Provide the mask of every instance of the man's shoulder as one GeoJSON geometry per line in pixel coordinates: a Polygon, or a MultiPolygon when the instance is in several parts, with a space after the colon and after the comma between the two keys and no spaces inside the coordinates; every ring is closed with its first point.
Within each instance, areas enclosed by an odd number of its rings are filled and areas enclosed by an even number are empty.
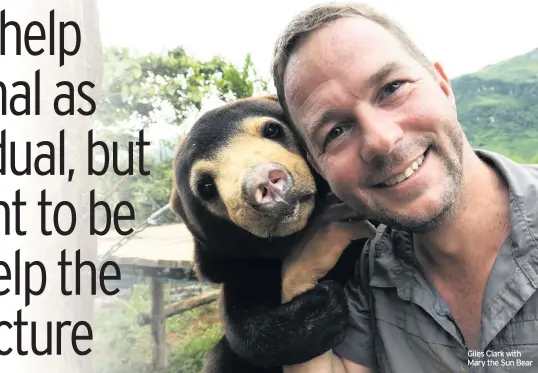
{"type": "Polygon", "coordinates": [[[538,164],[519,163],[502,154],[496,152],[479,149],[475,149],[476,154],[482,159],[493,163],[495,167],[499,169],[504,176],[509,178],[511,177],[516,179],[512,181],[520,181],[519,179],[523,177],[524,179],[529,178],[538,180],[538,164]]]}
{"type": "Polygon", "coordinates": [[[536,180],[538,180],[538,164],[521,164],[522,168],[526,170],[530,175],[532,177],[536,180]]]}
{"type": "Polygon", "coordinates": [[[538,206],[535,201],[538,197],[538,165],[532,164],[522,164],[514,161],[505,156],[492,152],[480,151],[478,153],[481,158],[495,167],[505,180],[510,190],[510,200],[512,231],[512,240],[514,240],[516,246],[520,248],[517,252],[521,261],[523,257],[529,256],[532,250],[538,250],[536,226],[535,222],[538,221],[538,206]]]}
{"type": "Polygon", "coordinates": [[[501,154],[489,151],[481,150],[475,150],[481,159],[493,165],[501,174],[509,186],[512,194],[520,199],[525,204],[530,203],[535,204],[534,199],[538,193],[538,165],[534,164],[521,164],[501,154]]]}
{"type": "Polygon", "coordinates": [[[519,196],[525,199],[527,203],[535,204],[535,198],[538,193],[538,164],[520,164],[513,162],[510,172],[511,179],[509,180],[511,189],[519,196]]]}
{"type": "Polygon", "coordinates": [[[514,162],[515,166],[516,167],[520,167],[522,171],[528,175],[528,176],[534,180],[538,180],[538,164],[518,163],[514,162]]]}

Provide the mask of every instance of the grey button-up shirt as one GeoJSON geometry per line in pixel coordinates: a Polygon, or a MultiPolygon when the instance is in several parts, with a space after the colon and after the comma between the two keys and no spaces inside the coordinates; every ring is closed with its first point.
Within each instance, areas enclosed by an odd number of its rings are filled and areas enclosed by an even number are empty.
{"type": "Polygon", "coordinates": [[[476,150],[479,156],[498,170],[508,184],[510,191],[511,221],[511,232],[498,254],[487,282],[483,298],[480,345],[478,350],[470,350],[466,346],[447,305],[422,274],[414,260],[411,234],[383,226],[379,227],[377,236],[366,244],[361,258],[357,264],[356,275],[346,288],[350,313],[350,318],[346,338],[333,352],[356,363],[371,367],[373,371],[401,373],[472,372],[538,372],[538,242],[538,165],[520,165],[499,154],[476,150]]]}

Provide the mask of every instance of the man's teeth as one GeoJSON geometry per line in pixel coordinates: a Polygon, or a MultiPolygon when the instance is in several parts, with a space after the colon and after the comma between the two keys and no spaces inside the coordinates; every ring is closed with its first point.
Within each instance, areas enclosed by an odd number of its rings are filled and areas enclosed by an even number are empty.
{"type": "Polygon", "coordinates": [[[382,184],[388,186],[392,186],[403,181],[412,175],[415,171],[419,169],[422,164],[424,160],[424,155],[422,155],[414,162],[402,173],[394,177],[389,179],[385,182],[382,184]]]}

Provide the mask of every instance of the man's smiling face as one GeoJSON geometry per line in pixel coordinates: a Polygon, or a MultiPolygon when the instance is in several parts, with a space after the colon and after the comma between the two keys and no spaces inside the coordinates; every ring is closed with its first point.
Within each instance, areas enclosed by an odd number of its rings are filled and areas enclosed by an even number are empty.
{"type": "Polygon", "coordinates": [[[436,64],[429,70],[419,63],[396,37],[375,22],[357,16],[344,18],[334,21],[315,31],[297,46],[290,59],[284,76],[285,98],[291,116],[306,142],[311,162],[326,179],[337,196],[354,209],[368,212],[374,218],[391,225],[416,231],[433,229],[455,202],[462,178],[463,133],[457,119],[454,97],[449,82],[440,65],[436,64]]]}

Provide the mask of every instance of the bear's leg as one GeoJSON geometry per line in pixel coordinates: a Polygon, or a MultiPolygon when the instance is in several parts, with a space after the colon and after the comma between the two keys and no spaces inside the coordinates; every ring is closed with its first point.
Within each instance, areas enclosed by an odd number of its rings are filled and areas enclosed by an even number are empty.
{"type": "Polygon", "coordinates": [[[267,368],[251,365],[233,352],[224,336],[223,336],[219,342],[210,350],[206,358],[205,364],[202,373],[282,373],[282,369],[279,367],[275,367],[267,368]]]}

